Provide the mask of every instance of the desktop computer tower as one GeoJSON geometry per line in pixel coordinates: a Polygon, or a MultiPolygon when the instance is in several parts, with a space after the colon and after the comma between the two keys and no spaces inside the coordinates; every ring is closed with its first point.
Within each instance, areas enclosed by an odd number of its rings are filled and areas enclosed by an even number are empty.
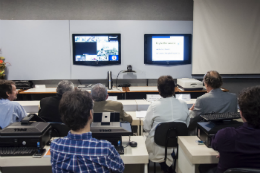
{"type": "Polygon", "coordinates": [[[243,125],[243,123],[242,122],[234,121],[216,121],[214,122],[198,122],[197,125],[197,135],[200,140],[204,142],[205,145],[209,148],[211,148],[212,141],[212,137],[220,130],[227,127],[232,127],[236,128],[243,125]]]}

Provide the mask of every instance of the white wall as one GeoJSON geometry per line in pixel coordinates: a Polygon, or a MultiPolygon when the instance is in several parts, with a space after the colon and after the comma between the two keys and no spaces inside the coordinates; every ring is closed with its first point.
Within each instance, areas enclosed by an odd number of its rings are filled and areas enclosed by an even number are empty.
{"type": "Polygon", "coordinates": [[[7,75],[8,79],[13,80],[28,80],[51,79],[70,79],[70,54],[69,31],[69,21],[54,21],[56,20],[44,21],[39,20],[33,21],[22,21],[2,20],[0,23],[0,36],[1,40],[2,56],[4,56],[7,62],[11,63],[11,65],[7,67],[7,75]]]}
{"type": "Polygon", "coordinates": [[[125,70],[127,65],[131,65],[137,73],[131,74],[123,74],[118,78],[131,79],[155,79],[162,75],[171,75],[175,78],[187,77],[191,77],[191,65],[170,66],[144,65],[144,34],[176,34],[180,33],[187,34],[192,34],[192,21],[168,21],[124,20],[70,20],[34,20],[30,21],[10,20],[0,20],[0,45],[2,49],[2,54],[12,65],[8,67],[8,79],[13,80],[33,80],[56,79],[105,79],[107,76],[107,71],[111,69],[114,79],[120,70],[125,70]],[[105,66],[97,67],[73,65],[72,60],[72,52],[71,33],[121,33],[121,65],[105,66]]]}

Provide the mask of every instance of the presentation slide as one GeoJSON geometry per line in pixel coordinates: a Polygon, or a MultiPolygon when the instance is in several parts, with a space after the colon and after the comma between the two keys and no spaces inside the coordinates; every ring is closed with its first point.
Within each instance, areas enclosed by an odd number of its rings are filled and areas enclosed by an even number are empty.
{"type": "Polygon", "coordinates": [[[152,39],[152,61],[183,61],[184,59],[184,36],[153,36],[152,39]]]}

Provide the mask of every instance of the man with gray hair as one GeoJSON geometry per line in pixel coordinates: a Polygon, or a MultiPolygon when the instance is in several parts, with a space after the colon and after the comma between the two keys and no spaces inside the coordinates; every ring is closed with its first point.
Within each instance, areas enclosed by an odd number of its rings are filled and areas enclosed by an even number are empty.
{"type": "Polygon", "coordinates": [[[94,106],[93,108],[94,112],[119,112],[120,114],[120,120],[123,121],[127,121],[131,123],[132,121],[132,117],[123,110],[123,106],[121,102],[107,100],[108,97],[107,88],[103,85],[99,83],[99,84],[94,85],[91,90],[92,99],[94,100],[94,106]]]}
{"type": "Polygon", "coordinates": [[[40,102],[40,109],[38,115],[46,121],[49,122],[62,122],[61,119],[61,117],[59,111],[59,104],[63,94],[68,91],[73,91],[74,89],[74,85],[72,82],[65,80],[59,82],[56,90],[57,92],[56,96],[47,97],[42,99],[40,102]]]}

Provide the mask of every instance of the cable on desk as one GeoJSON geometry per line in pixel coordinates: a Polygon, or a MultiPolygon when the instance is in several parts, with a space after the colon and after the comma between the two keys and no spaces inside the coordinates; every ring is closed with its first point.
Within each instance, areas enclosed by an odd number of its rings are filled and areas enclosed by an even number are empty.
{"type": "MultiPolygon", "coordinates": [[[[118,74],[116,80],[116,89],[118,89],[119,91],[117,84],[118,77],[121,72],[125,70],[121,70],[118,74]]],[[[120,91],[121,91],[121,90],[120,89],[120,91]]]]}
{"type": "Polygon", "coordinates": [[[130,134],[129,137],[129,141],[125,147],[124,147],[125,149],[128,145],[129,147],[130,141],[130,134]]]}

